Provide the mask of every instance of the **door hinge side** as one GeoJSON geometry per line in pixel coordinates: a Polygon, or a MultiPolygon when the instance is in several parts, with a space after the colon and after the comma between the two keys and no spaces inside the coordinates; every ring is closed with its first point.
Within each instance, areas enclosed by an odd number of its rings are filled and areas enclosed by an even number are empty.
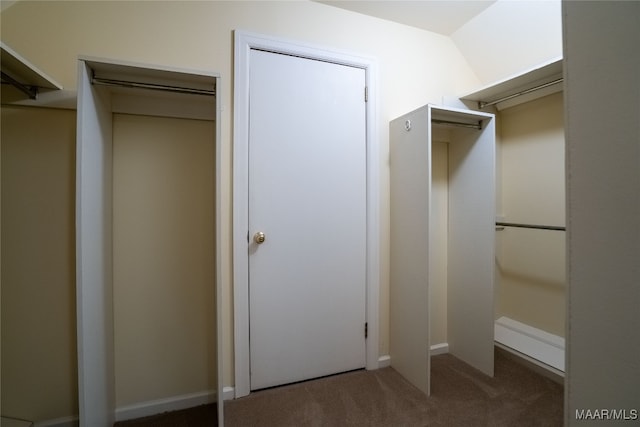
{"type": "Polygon", "coordinates": [[[365,322],[364,329],[365,340],[367,337],[368,339],[368,322],[365,322]]]}
{"type": "Polygon", "coordinates": [[[364,101],[367,102],[368,102],[368,88],[369,87],[365,86],[364,91],[364,101]]]}

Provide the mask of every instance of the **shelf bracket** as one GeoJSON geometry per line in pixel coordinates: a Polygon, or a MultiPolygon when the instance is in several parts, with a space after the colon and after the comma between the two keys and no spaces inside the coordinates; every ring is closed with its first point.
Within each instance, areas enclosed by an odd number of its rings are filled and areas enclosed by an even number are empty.
{"type": "Polygon", "coordinates": [[[38,90],[38,86],[28,86],[23,84],[6,73],[2,70],[1,75],[2,81],[10,84],[25,94],[31,99],[34,100],[37,98],[38,90]]]}

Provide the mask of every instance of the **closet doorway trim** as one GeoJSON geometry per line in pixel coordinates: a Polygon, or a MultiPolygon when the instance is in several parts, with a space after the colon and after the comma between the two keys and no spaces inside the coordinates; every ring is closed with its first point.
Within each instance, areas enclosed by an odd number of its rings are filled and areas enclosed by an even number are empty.
{"type": "MultiPolygon", "coordinates": [[[[215,121],[215,225],[215,273],[217,353],[217,395],[222,397],[221,318],[221,244],[221,161],[220,98],[219,94],[208,108],[203,108],[201,101],[191,108],[183,108],[194,101],[176,102],[175,96],[159,101],[156,97],[151,101],[137,93],[122,100],[122,87],[118,92],[120,99],[110,89],[103,87],[99,90],[91,84],[91,75],[96,68],[127,76],[135,75],[144,80],[156,82],[166,80],[180,80],[187,83],[210,82],[218,89],[220,85],[220,75],[214,72],[190,70],[90,57],[80,56],[78,60],[76,183],[76,296],[78,355],[78,390],[79,426],[111,426],[119,419],[116,411],[115,390],[112,246],[112,113],[146,114],[160,117],[203,118],[215,121]]],[[[222,399],[218,399],[218,419],[222,426],[222,399]]]]}

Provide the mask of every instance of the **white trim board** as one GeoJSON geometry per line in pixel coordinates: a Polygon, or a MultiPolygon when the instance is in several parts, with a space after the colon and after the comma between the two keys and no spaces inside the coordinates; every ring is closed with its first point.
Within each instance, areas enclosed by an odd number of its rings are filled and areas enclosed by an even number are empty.
{"type": "Polygon", "coordinates": [[[561,372],[565,372],[565,342],[564,338],[554,335],[504,316],[495,321],[495,341],[518,352],[553,368],[561,372]]]}
{"type": "MultiPolygon", "coordinates": [[[[217,392],[213,390],[199,392],[153,400],[120,407],[115,410],[115,421],[122,421],[151,416],[167,412],[185,409],[207,404],[213,403],[217,401],[217,392]]],[[[40,421],[33,424],[34,427],[78,427],[79,421],[77,416],[40,421]]]]}
{"type": "Polygon", "coordinates": [[[366,369],[378,369],[378,353],[379,331],[378,318],[380,249],[379,188],[380,160],[377,124],[377,64],[376,59],[289,40],[236,30],[235,34],[234,77],[233,193],[233,265],[234,338],[235,384],[236,397],[247,396],[250,392],[248,255],[246,246],[238,243],[247,240],[248,208],[248,195],[249,67],[250,50],[256,49],[320,60],[361,68],[365,70],[366,82],[368,89],[368,101],[366,105],[367,125],[367,275],[366,315],[368,324],[369,337],[366,342],[366,369]]]}

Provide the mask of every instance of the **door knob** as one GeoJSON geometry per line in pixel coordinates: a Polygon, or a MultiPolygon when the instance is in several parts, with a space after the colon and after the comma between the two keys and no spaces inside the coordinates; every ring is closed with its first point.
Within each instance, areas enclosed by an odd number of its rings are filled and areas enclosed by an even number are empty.
{"type": "Polygon", "coordinates": [[[262,244],[266,239],[266,237],[264,233],[262,232],[258,232],[254,235],[254,239],[255,243],[260,244],[262,244]]]}

